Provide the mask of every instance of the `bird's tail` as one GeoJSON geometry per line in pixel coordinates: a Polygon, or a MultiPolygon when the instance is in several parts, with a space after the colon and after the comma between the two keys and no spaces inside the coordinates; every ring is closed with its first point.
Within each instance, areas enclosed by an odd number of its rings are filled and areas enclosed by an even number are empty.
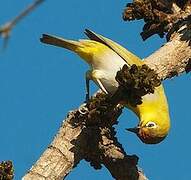
{"type": "Polygon", "coordinates": [[[76,52],[76,50],[82,46],[83,46],[80,42],[71,40],[68,40],[54,36],[46,34],[45,35],[44,33],[40,39],[41,42],[43,43],[52,45],[65,48],[72,51],[76,52]]]}

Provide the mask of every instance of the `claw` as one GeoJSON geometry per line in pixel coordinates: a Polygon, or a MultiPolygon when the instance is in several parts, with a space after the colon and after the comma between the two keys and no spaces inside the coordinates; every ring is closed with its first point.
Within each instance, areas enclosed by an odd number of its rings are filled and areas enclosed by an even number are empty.
{"type": "Polygon", "coordinates": [[[78,109],[79,112],[84,115],[85,114],[87,114],[89,110],[88,109],[86,106],[86,103],[83,103],[78,109]]]}
{"type": "Polygon", "coordinates": [[[90,98],[89,99],[90,93],[90,84],[89,86],[90,82],[91,77],[90,79],[91,75],[91,71],[87,71],[86,74],[86,95],[85,102],[87,103],[88,102],[90,98]]]}

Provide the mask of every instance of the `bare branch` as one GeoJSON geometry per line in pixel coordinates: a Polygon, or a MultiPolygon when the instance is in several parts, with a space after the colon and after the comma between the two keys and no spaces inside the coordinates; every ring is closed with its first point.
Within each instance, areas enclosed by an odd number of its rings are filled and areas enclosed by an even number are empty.
{"type": "Polygon", "coordinates": [[[76,122],[79,113],[77,110],[71,111],[63,123],[58,133],[51,144],[42,155],[40,159],[37,162],[31,169],[23,178],[25,180],[34,179],[38,179],[38,180],[47,178],[48,179],[53,179],[57,180],[62,179],[74,168],[83,157],[80,153],[81,151],[81,147],[83,143],[81,140],[80,135],[82,133],[83,127],[82,123],[80,123],[76,122]]]}
{"type": "MultiPolygon", "coordinates": [[[[191,67],[190,63],[191,53],[191,48],[189,44],[189,41],[183,41],[182,39],[182,35],[178,33],[179,34],[174,35],[173,39],[167,43],[147,58],[145,60],[146,64],[151,68],[156,70],[160,79],[164,79],[174,77],[172,76],[177,76],[182,73],[186,71],[187,73],[190,71],[191,67]]],[[[186,29],[184,30],[189,31],[191,30],[186,29]]],[[[186,35],[187,34],[183,35],[186,36],[186,35]]]]}
{"type": "Polygon", "coordinates": [[[19,22],[26,16],[31,12],[40,4],[45,0],[35,0],[32,4],[27,7],[17,16],[9,22],[5,23],[4,25],[0,26],[0,37],[1,35],[4,40],[3,47],[4,48],[6,48],[8,39],[9,39],[10,35],[11,32],[14,26],[19,22]]]}

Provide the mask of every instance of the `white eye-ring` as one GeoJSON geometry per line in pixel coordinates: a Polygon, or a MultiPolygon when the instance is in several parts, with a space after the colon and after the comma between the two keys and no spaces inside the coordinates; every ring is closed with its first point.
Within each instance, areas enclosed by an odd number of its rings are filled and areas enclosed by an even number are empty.
{"type": "Polygon", "coordinates": [[[151,128],[156,128],[156,126],[157,126],[155,122],[149,121],[146,125],[146,127],[151,128]]]}

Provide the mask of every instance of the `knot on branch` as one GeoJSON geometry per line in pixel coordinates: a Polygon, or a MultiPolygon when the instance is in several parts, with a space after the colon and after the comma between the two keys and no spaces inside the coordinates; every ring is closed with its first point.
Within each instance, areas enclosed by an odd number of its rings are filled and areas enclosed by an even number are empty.
{"type": "Polygon", "coordinates": [[[173,32],[171,31],[176,23],[180,24],[191,14],[190,12],[191,8],[191,4],[190,0],[134,0],[133,3],[128,3],[125,10],[124,9],[123,18],[126,22],[127,21],[138,19],[142,19],[146,22],[143,28],[143,32],[141,32],[141,37],[142,35],[143,40],[145,40],[155,34],[158,34],[162,39],[167,32],[168,34],[167,41],[173,32]]]}
{"type": "Polygon", "coordinates": [[[11,161],[4,161],[0,163],[0,180],[12,180],[14,177],[14,172],[13,165],[11,161]]]}
{"type": "MultiPolygon", "coordinates": [[[[119,84],[119,86],[118,90],[114,96],[116,96],[116,95],[122,99],[122,101],[126,101],[124,102],[133,106],[140,105],[142,102],[142,96],[146,95],[148,93],[154,93],[154,88],[160,85],[162,83],[161,82],[158,77],[154,70],[150,69],[147,65],[137,66],[135,64],[130,67],[126,66],[125,64],[121,70],[117,72],[116,79],[119,84]]],[[[115,98],[117,97],[112,97],[115,98]]]]}

